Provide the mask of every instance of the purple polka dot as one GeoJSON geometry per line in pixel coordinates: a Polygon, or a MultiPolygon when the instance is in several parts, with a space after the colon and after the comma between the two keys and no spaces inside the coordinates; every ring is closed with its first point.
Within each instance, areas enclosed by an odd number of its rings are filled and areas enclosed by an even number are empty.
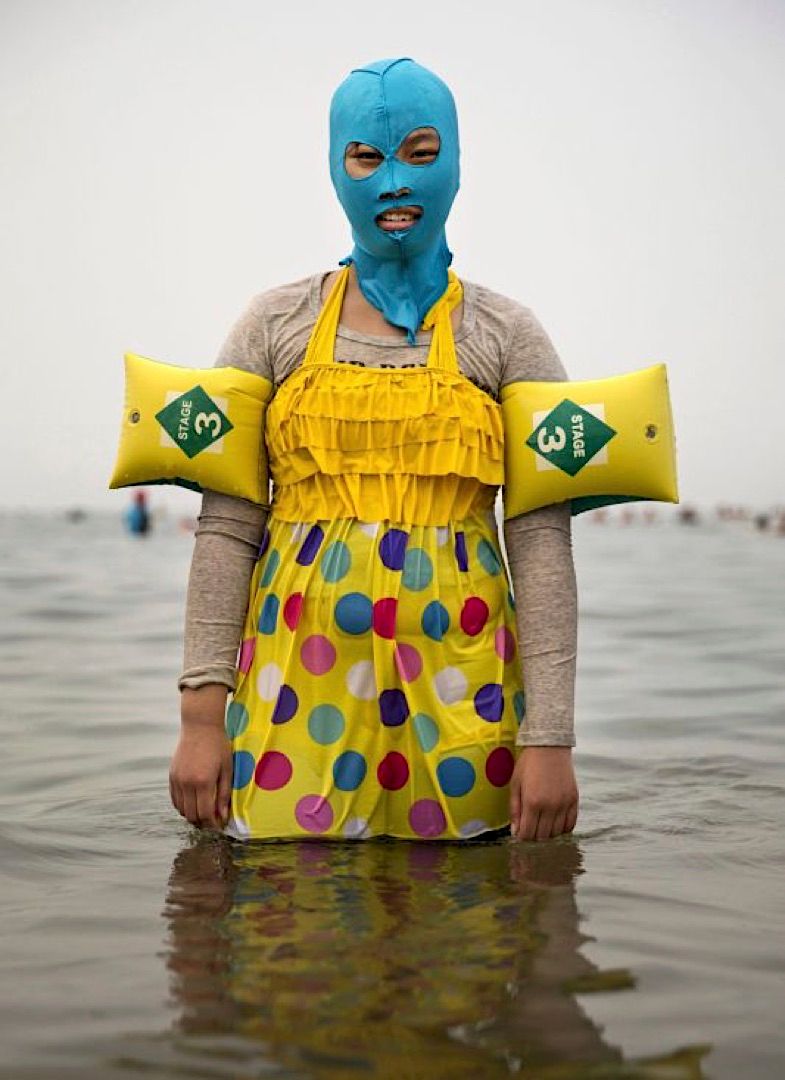
{"type": "Polygon", "coordinates": [[[502,685],[495,683],[487,683],[481,687],[474,696],[474,707],[480,717],[490,722],[498,722],[501,718],[503,710],[503,700],[502,685]]]}
{"type": "Polygon", "coordinates": [[[242,641],[237,667],[239,671],[244,674],[250,670],[255,652],[256,642],[256,638],[249,638],[242,641]]]}
{"type": "Polygon", "coordinates": [[[295,561],[299,564],[304,566],[309,565],[313,562],[324,537],[324,533],[322,529],[318,524],[313,524],[299,550],[295,561]]]}
{"type": "Polygon", "coordinates": [[[254,780],[257,786],[262,789],[271,791],[280,789],[286,785],[291,778],[293,769],[289,758],[284,754],[277,751],[269,751],[262,754],[256,767],[254,780]]]}
{"type": "Polygon", "coordinates": [[[391,528],[384,535],[379,544],[379,554],[384,565],[389,569],[398,571],[403,568],[408,535],[407,531],[391,528]]]}
{"type": "Polygon", "coordinates": [[[387,790],[400,790],[407,782],[409,778],[409,767],[405,757],[397,751],[390,751],[380,763],[377,770],[377,777],[381,786],[387,790]]]}
{"type": "Polygon", "coordinates": [[[515,761],[513,753],[506,747],[497,747],[488,756],[485,769],[487,778],[491,784],[497,787],[502,787],[508,784],[513,773],[515,761]]]}
{"type": "Polygon", "coordinates": [[[468,570],[468,558],[464,531],[457,531],[455,535],[455,555],[459,570],[464,572],[468,570]]]}
{"type": "Polygon", "coordinates": [[[271,536],[269,528],[267,524],[265,524],[262,535],[257,555],[257,559],[261,559],[269,547],[271,536]]]}
{"type": "Polygon", "coordinates": [[[447,826],[446,817],[439,803],[431,799],[421,799],[414,803],[409,810],[409,822],[412,829],[418,836],[425,838],[435,838],[442,834],[447,826]]]}
{"type": "Polygon", "coordinates": [[[297,710],[299,704],[297,695],[293,688],[287,684],[282,684],[279,690],[276,702],[271,719],[272,724],[280,724],[289,721],[294,715],[297,710]]]}
{"type": "Polygon", "coordinates": [[[332,808],[325,797],[317,795],[306,795],[300,799],[296,805],[295,812],[296,819],[301,828],[308,832],[317,834],[325,832],[332,824],[334,815],[332,808]]]}
{"type": "Polygon", "coordinates": [[[390,727],[403,725],[409,714],[408,703],[404,692],[398,688],[383,690],[379,696],[379,703],[381,720],[384,725],[390,727]]]}

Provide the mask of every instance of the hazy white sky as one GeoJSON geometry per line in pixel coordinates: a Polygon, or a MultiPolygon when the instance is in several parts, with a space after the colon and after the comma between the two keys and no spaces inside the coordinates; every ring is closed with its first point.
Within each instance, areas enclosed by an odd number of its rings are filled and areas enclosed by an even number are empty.
{"type": "Polygon", "coordinates": [[[447,228],[457,273],[514,296],[537,313],[574,379],[603,377],[663,360],[669,364],[684,499],[783,502],[781,413],[785,399],[785,198],[785,4],[780,0],[488,0],[430,0],[384,8],[358,0],[329,4],[299,0],[1,0],[0,9],[0,342],[3,394],[0,506],[125,506],[129,493],[105,491],[115,456],[122,401],[122,355],[125,349],[183,365],[210,366],[233,320],[255,292],[332,266],[350,249],[349,230],[332,190],[327,169],[327,109],[332,90],[353,65],[386,56],[409,55],[441,74],[456,94],[462,137],[462,186],[447,228]]]}

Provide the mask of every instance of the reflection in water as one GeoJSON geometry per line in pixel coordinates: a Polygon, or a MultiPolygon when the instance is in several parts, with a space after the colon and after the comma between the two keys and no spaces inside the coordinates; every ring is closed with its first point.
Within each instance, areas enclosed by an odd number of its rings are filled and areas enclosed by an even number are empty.
{"type": "Polygon", "coordinates": [[[324,842],[235,844],[226,837],[200,835],[174,859],[165,913],[169,926],[167,959],[181,1034],[231,1036],[255,1048],[279,1075],[339,1078],[359,1074],[408,1078],[527,1076],[532,1078],[667,1077],[671,1080],[700,1080],[707,1046],[685,1048],[661,1058],[626,1063],[586,1016],[574,994],[634,987],[634,979],[627,971],[600,972],[577,951],[588,938],[579,931],[574,882],[581,869],[580,849],[571,837],[543,844],[512,845],[503,841],[456,844],[369,841],[361,844],[324,842]]]}

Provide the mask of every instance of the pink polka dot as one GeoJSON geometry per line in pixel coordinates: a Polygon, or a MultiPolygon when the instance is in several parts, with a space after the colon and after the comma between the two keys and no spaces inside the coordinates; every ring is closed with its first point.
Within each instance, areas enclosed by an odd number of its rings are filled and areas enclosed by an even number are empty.
{"type": "Polygon", "coordinates": [[[377,770],[377,777],[381,786],[388,790],[399,790],[407,783],[409,776],[409,769],[408,764],[404,756],[398,752],[390,751],[380,763],[377,770]]]}
{"type": "Polygon", "coordinates": [[[379,636],[390,639],[394,637],[396,617],[397,599],[393,597],[385,597],[376,601],[373,606],[373,629],[379,636]]]}
{"type": "Polygon", "coordinates": [[[332,825],[334,815],[332,808],[325,797],[317,795],[307,795],[300,799],[295,808],[295,816],[298,823],[305,831],[312,833],[323,833],[332,825]]]}
{"type": "Polygon", "coordinates": [[[238,662],[238,670],[245,675],[250,669],[254,658],[256,643],[256,638],[244,639],[241,645],[238,662]]]}
{"type": "Polygon", "coordinates": [[[283,614],[284,619],[288,628],[294,632],[301,618],[304,598],[302,593],[296,592],[289,595],[284,603],[283,614]]]}
{"type": "Polygon", "coordinates": [[[515,761],[513,753],[507,747],[497,747],[488,756],[485,769],[486,775],[490,783],[497,787],[502,787],[508,784],[513,773],[515,761]]]}
{"type": "Polygon", "coordinates": [[[413,646],[406,644],[397,644],[394,651],[395,662],[401,678],[404,682],[411,682],[418,678],[422,670],[423,663],[419,651],[413,646]]]}
{"type": "Polygon", "coordinates": [[[445,831],[447,824],[446,818],[441,806],[437,801],[430,799],[421,799],[414,803],[409,810],[409,823],[416,834],[424,838],[435,838],[445,831]]]}
{"type": "Polygon", "coordinates": [[[304,667],[311,673],[317,675],[325,674],[334,666],[336,659],[336,649],[326,636],[319,634],[314,634],[307,637],[303,642],[301,649],[301,659],[304,667]]]}
{"type": "Polygon", "coordinates": [[[505,626],[500,626],[495,633],[495,650],[498,656],[506,663],[514,659],[516,652],[516,639],[512,632],[505,626]]]}
{"type": "Polygon", "coordinates": [[[464,602],[460,617],[460,624],[465,633],[475,636],[482,630],[487,620],[489,612],[488,606],[484,600],[476,596],[471,596],[464,602]]]}
{"type": "Polygon", "coordinates": [[[262,754],[257,764],[254,779],[257,786],[262,789],[271,791],[280,789],[288,783],[292,775],[292,766],[290,760],[285,754],[275,751],[270,751],[262,754]]]}

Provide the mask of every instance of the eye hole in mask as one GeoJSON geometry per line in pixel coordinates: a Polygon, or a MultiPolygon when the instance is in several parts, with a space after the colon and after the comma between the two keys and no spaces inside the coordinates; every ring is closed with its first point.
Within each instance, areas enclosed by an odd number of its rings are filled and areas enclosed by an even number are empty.
{"type": "MultiPolygon", "coordinates": [[[[434,127],[416,128],[404,138],[394,156],[403,163],[415,166],[423,166],[431,164],[437,159],[441,146],[439,134],[434,127]]],[[[354,141],[348,144],[344,154],[344,167],[348,176],[354,179],[362,179],[373,174],[383,162],[384,158],[382,151],[371,145],[354,141]]]]}

